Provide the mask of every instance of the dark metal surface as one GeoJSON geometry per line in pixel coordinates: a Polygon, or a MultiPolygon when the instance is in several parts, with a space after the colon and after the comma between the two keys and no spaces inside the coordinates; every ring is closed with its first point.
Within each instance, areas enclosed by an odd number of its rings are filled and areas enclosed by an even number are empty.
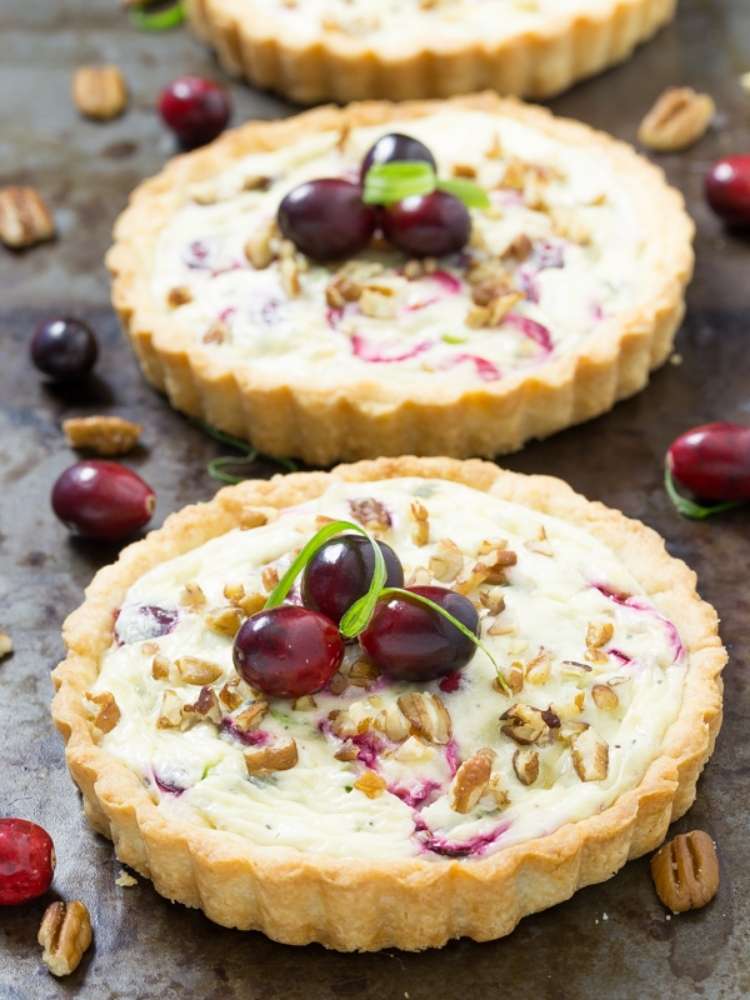
{"type": "MultiPolygon", "coordinates": [[[[17,652],[0,665],[0,814],[33,817],[55,837],[59,859],[55,888],[65,898],[83,898],[92,912],[97,942],[78,972],[57,984],[41,965],[35,937],[44,902],[0,913],[0,1000],[48,998],[183,998],[443,1000],[513,996],[561,1000],[706,997],[730,1000],[750,995],[750,876],[747,863],[750,780],[750,603],[747,580],[750,528],[747,510],[704,525],[683,521],[671,510],[661,487],[661,458],[671,438],[687,427],[716,417],[750,421],[750,244],[727,236],[705,208],[700,194],[704,169],[717,155],[750,147],[750,99],[739,87],[739,75],[750,68],[750,4],[745,0],[682,0],[678,21],[625,65],[553,102],[553,107],[632,141],[642,113],[664,86],[683,81],[712,92],[720,108],[720,126],[690,153],[661,158],[672,180],[683,190],[699,227],[697,275],[690,291],[688,317],[677,344],[684,363],[665,366],[644,393],[599,420],[527,449],[506,463],[514,469],[560,474],[584,493],[641,518],[664,534],[672,551],[698,570],[702,593],[719,608],[730,653],[724,730],[692,811],[678,828],[704,827],[719,841],[723,884],[717,901],[704,911],[669,920],[654,896],[645,859],[632,863],[617,877],[544,914],[526,920],[510,938],[487,945],[459,941],[438,952],[352,956],[279,946],[260,936],[217,929],[198,913],[165,902],[142,878],[136,888],[118,889],[111,845],[87,830],[48,715],[49,671],[62,653],[58,627],[97,567],[113,559],[115,551],[70,541],[48,510],[48,491],[55,475],[72,460],[57,426],[64,415],[111,410],[145,424],[145,447],[132,461],[160,493],[156,524],[171,510],[211,495],[215,487],[204,470],[217,448],[143,385],[108,305],[108,286],[102,263],[112,223],[134,183],[158,169],[173,148],[151,109],[159,86],[182,71],[219,73],[210,56],[184,32],[145,36],[130,29],[115,0],[0,0],[0,183],[31,181],[47,194],[60,224],[59,242],[16,256],[0,250],[0,626],[12,632],[17,652]],[[44,385],[27,361],[26,344],[37,319],[57,311],[75,311],[96,325],[103,349],[98,378],[84,394],[63,394],[44,385]],[[71,68],[84,61],[114,61],[124,68],[134,92],[130,112],[119,122],[99,126],[79,120],[67,96],[71,68]]],[[[236,85],[236,121],[289,112],[283,103],[236,85]]]]}

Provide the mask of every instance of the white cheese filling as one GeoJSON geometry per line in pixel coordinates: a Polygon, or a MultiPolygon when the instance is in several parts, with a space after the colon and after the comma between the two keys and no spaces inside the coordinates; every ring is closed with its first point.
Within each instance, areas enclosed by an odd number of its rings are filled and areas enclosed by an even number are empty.
{"type": "Polygon", "coordinates": [[[578,351],[591,338],[601,337],[656,293],[660,248],[645,239],[631,189],[602,152],[563,143],[526,124],[485,111],[445,109],[429,116],[352,130],[342,145],[338,131],[309,135],[276,151],[246,156],[220,175],[196,186],[160,234],[153,264],[152,294],[180,333],[228,365],[247,364],[261,378],[279,378],[299,387],[337,388],[376,383],[384,387],[420,383],[451,393],[509,378],[578,351]],[[327,176],[355,178],[363,156],[380,134],[403,131],[423,141],[433,151],[441,178],[470,172],[491,197],[491,210],[472,209],[473,240],[464,252],[437,261],[438,272],[411,279],[405,275],[406,255],[386,249],[367,249],[355,258],[355,263],[380,265],[375,300],[385,306],[385,315],[374,315],[361,298],[340,309],[330,306],[325,291],[341,267],[312,263],[299,274],[299,293],[290,294],[278,260],[263,268],[252,267],[245,252],[248,241],[270,224],[285,193],[304,181],[327,176]],[[499,263],[520,299],[502,320],[476,326],[470,268],[499,263]],[[187,291],[189,301],[170,309],[167,303],[173,290],[187,291]],[[258,178],[266,178],[265,188],[244,189],[258,178]],[[517,256],[509,251],[525,242],[529,252],[517,256]]]}
{"type": "Polygon", "coordinates": [[[94,692],[112,692],[120,711],[119,723],[103,737],[102,746],[143,779],[166,816],[238,834],[256,846],[293,848],[310,853],[367,858],[480,856],[598,813],[639,782],[680,709],[688,660],[676,631],[643,596],[643,589],[611,550],[584,530],[482,492],[440,480],[403,479],[363,484],[336,483],[318,500],[282,512],[275,521],[248,531],[234,530],[149,571],[130,588],[116,622],[119,641],[105,654],[94,692]],[[295,767],[263,776],[247,774],[243,744],[223,726],[205,720],[185,731],[156,726],[166,685],[186,703],[194,702],[198,687],[153,679],[153,651],[173,660],[192,655],[222,667],[215,689],[236,676],[232,663],[232,640],[206,628],[204,614],[181,604],[186,583],[199,585],[210,609],[226,605],[225,585],[242,583],[248,592],[261,590],[261,572],[269,565],[284,569],[291,555],[315,533],[317,515],[352,520],[350,499],[375,497],[388,511],[392,528],[383,536],[400,555],[408,580],[418,567],[427,568],[440,540],[449,538],[459,547],[469,568],[484,540],[504,540],[518,556],[502,587],[506,609],[496,616],[483,610],[482,638],[502,670],[531,661],[544,649],[550,660],[549,676],[536,684],[528,674],[522,692],[509,697],[494,685],[495,670],[486,654],[478,650],[455,684],[395,684],[379,679],[370,690],[350,684],[342,694],[317,693],[314,707],[296,709],[291,701],[273,699],[255,735],[270,745],[292,736],[300,758],[295,767]],[[501,730],[500,715],[519,702],[586,724],[608,745],[609,765],[604,779],[582,781],[568,745],[557,739],[538,745],[539,776],[531,786],[521,784],[512,762],[519,745],[501,730]],[[452,722],[452,740],[443,746],[413,737],[392,743],[366,723],[406,691],[432,691],[442,699],[452,722]],[[509,801],[501,807],[486,795],[465,815],[451,808],[451,779],[457,765],[485,746],[495,751],[494,769],[509,801]],[[329,712],[342,709],[365,736],[358,739],[359,759],[341,760],[333,756],[343,745],[330,729],[329,712]],[[586,673],[563,662],[586,663],[589,624],[613,625],[612,635],[586,673]],[[430,541],[415,546],[410,505],[416,497],[429,512],[430,541]],[[599,708],[592,697],[592,685],[609,685],[617,694],[617,708],[599,708]],[[370,769],[383,781],[380,793],[371,798],[355,784],[370,769]]]}

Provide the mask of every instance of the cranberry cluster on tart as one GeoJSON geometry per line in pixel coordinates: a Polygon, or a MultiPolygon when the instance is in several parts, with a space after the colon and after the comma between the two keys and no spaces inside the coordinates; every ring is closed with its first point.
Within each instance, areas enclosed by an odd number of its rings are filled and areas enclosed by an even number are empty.
{"type": "Polygon", "coordinates": [[[721,670],[726,660],[713,610],[696,595],[694,575],[644,526],[583,498],[557,479],[517,475],[478,461],[400,458],[342,466],[330,473],[299,473],[225,489],[211,502],[185,509],[99,574],[65,627],[68,658],[55,670],[54,718],[67,743],[67,761],[94,829],[113,839],[119,858],[152,880],[157,890],[227,926],[258,929],[284,943],[320,942],[341,950],[436,947],[457,936],[486,940],[508,934],[524,915],[555,904],[661,843],[670,822],[687,811],[721,723],[721,670]]]}
{"type": "Polygon", "coordinates": [[[322,109],[280,122],[248,124],[198,152],[177,159],[138,189],[120,220],[107,262],[114,276],[113,299],[148,380],[167,394],[173,405],[272,454],[301,457],[313,464],[404,453],[493,456],[602,413],[645,386],[650,371],[666,359],[684,309],[684,289],[692,270],[692,227],[679,194],[666,185],[660,172],[624,145],[574,122],[554,118],[544,110],[484,95],[445,102],[322,109]],[[423,190],[436,189],[394,200],[398,193],[423,190]]]}
{"type": "Polygon", "coordinates": [[[546,97],[627,58],[638,44],[652,35],[673,17],[677,0],[187,0],[186,10],[193,28],[215,48],[225,69],[265,88],[273,89],[300,103],[381,98],[398,100],[466,94],[487,87],[503,94],[546,97]]]}

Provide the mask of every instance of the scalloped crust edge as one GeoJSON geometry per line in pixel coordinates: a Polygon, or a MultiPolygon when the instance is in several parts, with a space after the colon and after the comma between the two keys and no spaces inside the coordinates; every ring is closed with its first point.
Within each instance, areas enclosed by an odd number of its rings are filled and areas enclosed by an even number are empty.
{"type": "Polygon", "coordinates": [[[323,28],[316,39],[303,45],[288,44],[278,17],[241,8],[240,0],[187,0],[187,14],[194,31],[215,49],[222,66],[231,75],[242,76],[259,87],[276,91],[303,105],[329,100],[344,102],[366,99],[398,100],[454,96],[489,88],[501,94],[541,98],[558,94],[579,80],[593,75],[628,58],[635,48],[673,18],[678,0],[613,0],[612,10],[557,17],[547,26],[517,33],[493,44],[481,40],[472,45],[438,47],[425,45],[422,39],[404,54],[391,58],[366,43],[323,28]]]}
{"type": "Polygon", "coordinates": [[[670,823],[684,814],[694,801],[698,777],[712,751],[721,722],[722,694],[721,672],[728,658],[719,638],[717,613],[697,595],[695,573],[668,554],[661,538],[646,526],[579,495],[559,479],[511,473],[485,462],[405,457],[340,466],[330,473],[297,473],[222,489],[211,502],[188,507],[168,518],[162,528],[123,550],[117,563],[100,571],[86,592],[86,602],[68,618],[63,629],[69,655],[54,671],[53,718],[65,740],[68,767],[83,795],[85,814],[95,830],[113,840],[117,857],[151,880],[159,893],[202,911],[221,926],[260,930],[277,941],[298,945],[314,942],[339,950],[425,949],[465,936],[484,942],[510,933],[522,917],[566,900],[579,888],[608,879],[628,861],[658,847],[670,823]],[[320,495],[334,479],[361,482],[412,475],[453,480],[576,523],[610,545],[646,588],[653,603],[678,626],[690,659],[682,708],[640,783],[599,814],[482,859],[427,862],[419,858],[381,862],[306,855],[289,849],[253,847],[236,835],[164,818],[137,775],[99,747],[82,696],[97,676],[99,659],[111,642],[113,613],[130,585],[148,569],[238,525],[247,510],[274,511],[320,495]]]}
{"type": "Polygon", "coordinates": [[[693,270],[692,236],[695,230],[678,191],[666,185],[663,173],[623,143],[574,121],[556,118],[544,109],[488,94],[451,99],[454,106],[509,115],[566,140],[602,150],[622,176],[638,183],[638,210],[643,220],[644,239],[658,241],[662,248],[658,262],[659,283],[651,300],[625,314],[606,334],[591,338],[577,352],[541,366],[535,374],[510,376],[498,383],[439,398],[422,387],[407,385],[399,392],[364,379],[335,392],[285,384],[282,371],[275,380],[259,378],[250,365],[231,365],[218,361],[214,352],[179,335],[170,317],[153,302],[146,262],[159,232],[189,182],[207,178],[237,157],[255,149],[275,148],[309,131],[383,123],[396,117],[418,117],[435,110],[431,102],[355,104],[346,109],[321,108],[278,122],[249,124],[228,133],[207,148],[172,160],[160,174],[137,187],[115,227],[115,243],[106,257],[113,279],[112,300],[148,381],[167,396],[174,407],[231,434],[247,439],[267,455],[300,457],[311,465],[327,466],[336,461],[409,454],[489,457],[518,450],[529,439],[541,438],[609,411],[616,402],[640,391],[648,382],[650,372],[666,361],[684,313],[684,291],[693,270]]]}

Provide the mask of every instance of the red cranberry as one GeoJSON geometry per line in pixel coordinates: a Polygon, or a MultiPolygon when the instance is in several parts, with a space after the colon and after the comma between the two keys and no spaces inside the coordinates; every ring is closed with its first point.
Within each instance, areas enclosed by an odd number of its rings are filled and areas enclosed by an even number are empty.
{"type": "Polygon", "coordinates": [[[707,199],[714,212],[730,226],[750,226],[750,154],[726,157],[715,163],[706,177],[705,190],[707,199]]]}
{"type": "Polygon", "coordinates": [[[0,905],[15,905],[35,899],[47,891],[52,881],[55,865],[55,854],[53,842],[47,833],[40,826],[27,820],[12,818],[0,818],[0,905]]]}
{"type": "MultiPolygon", "coordinates": [[[[302,581],[302,596],[305,606],[321,612],[336,623],[340,621],[346,611],[368,591],[374,571],[374,553],[370,540],[358,535],[343,535],[333,539],[321,547],[306,566],[302,581]]],[[[386,587],[402,587],[404,580],[403,569],[396,553],[386,543],[378,542],[386,564],[386,587]]]]}
{"type": "Polygon", "coordinates": [[[58,381],[80,378],[88,374],[95,364],[98,354],[98,347],[95,335],[87,324],[75,318],[65,317],[46,321],[38,327],[31,341],[30,350],[32,362],[40,371],[58,381]]]}
{"type": "Polygon", "coordinates": [[[235,668],[247,682],[270,696],[296,698],[319,691],[340,667],[344,653],[344,644],[335,623],[318,612],[292,605],[285,605],[257,613],[246,620],[235,637],[233,655],[235,668]]]}
{"type": "Polygon", "coordinates": [[[281,231],[301,252],[318,261],[329,261],[353,256],[365,247],[372,237],[376,223],[376,211],[362,201],[362,190],[358,185],[340,178],[321,178],[298,185],[284,197],[278,209],[278,221],[281,231]]]}
{"type": "Polygon", "coordinates": [[[667,459],[669,467],[676,481],[700,499],[711,501],[750,501],[750,427],[724,422],[718,422],[697,427],[678,437],[669,448],[667,459]]]}
{"type": "Polygon", "coordinates": [[[164,122],[176,135],[183,147],[192,148],[213,141],[225,128],[231,115],[231,103],[228,93],[213,81],[196,76],[186,75],[176,79],[163,90],[159,102],[159,111],[164,122]]]}
{"type": "Polygon", "coordinates": [[[368,170],[373,166],[396,161],[414,161],[427,162],[437,173],[437,165],[434,157],[429,148],[420,141],[413,137],[399,133],[391,133],[383,136],[370,148],[363,161],[361,169],[361,179],[363,183],[368,170]]]}
{"type": "MultiPolygon", "coordinates": [[[[442,677],[462,668],[470,661],[476,649],[475,644],[439,613],[407,597],[394,595],[380,601],[368,626],[360,636],[360,644],[369,657],[382,672],[398,680],[425,681],[442,677]]],[[[427,586],[408,588],[412,592],[427,598],[443,608],[475,634],[478,634],[478,613],[468,598],[442,587],[427,586]]]]}
{"type": "Polygon", "coordinates": [[[116,462],[97,460],[85,460],[72,465],[62,473],[54,485],[51,500],[54,513],[69,529],[87,538],[110,541],[118,541],[135,533],[151,519],[156,503],[156,496],[152,488],[132,470],[116,462]]]}
{"type": "Polygon", "coordinates": [[[390,242],[412,257],[441,256],[460,251],[468,242],[471,230],[471,220],[468,210],[461,201],[449,193],[437,190],[430,194],[410,197],[386,207],[382,212],[381,219],[384,233],[390,242]]]}

